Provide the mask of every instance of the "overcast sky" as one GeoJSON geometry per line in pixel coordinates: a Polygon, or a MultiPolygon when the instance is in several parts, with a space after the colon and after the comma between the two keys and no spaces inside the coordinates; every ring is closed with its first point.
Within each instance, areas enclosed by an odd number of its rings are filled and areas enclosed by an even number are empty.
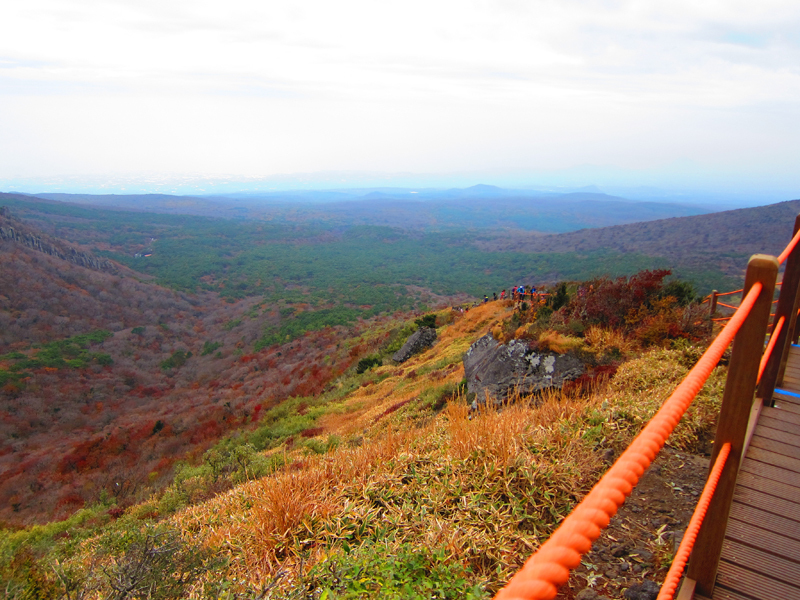
{"type": "Polygon", "coordinates": [[[64,177],[263,177],[279,174],[337,172],[451,174],[462,183],[537,183],[551,173],[572,174],[574,184],[602,183],[603,177],[636,183],[723,181],[800,191],[800,2],[786,0],[552,1],[322,1],[28,0],[4,3],[0,25],[0,183],[64,177]]]}

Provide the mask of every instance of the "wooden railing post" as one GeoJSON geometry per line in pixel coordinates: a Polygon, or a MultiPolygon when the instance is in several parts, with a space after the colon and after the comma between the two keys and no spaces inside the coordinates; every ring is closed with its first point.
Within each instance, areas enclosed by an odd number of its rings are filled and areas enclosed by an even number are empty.
{"type": "Polygon", "coordinates": [[[697,592],[711,599],[714,587],[719,560],[737,475],[746,436],[762,351],[767,329],[778,268],[777,260],[772,256],[755,255],[749,260],[743,292],[743,299],[755,283],[760,282],[763,286],[760,294],[748,317],[735,336],[711,460],[712,466],[723,443],[731,442],[731,451],[694,547],[686,575],[697,582],[697,592]]]}
{"type": "MultiPolygon", "coordinates": [[[[787,259],[780,293],[773,323],[774,326],[783,317],[785,322],[778,334],[777,341],[763,373],[757,394],[770,406],[774,405],[772,398],[776,386],[782,383],[788,357],[789,349],[793,339],[796,326],[798,302],[798,287],[800,287],[800,248],[796,247],[790,254],[787,259]]],[[[800,230],[800,214],[795,221],[792,237],[800,230]]]]}
{"type": "Polygon", "coordinates": [[[718,290],[712,290],[710,297],[709,329],[709,333],[713,334],[714,323],[713,319],[717,309],[718,294],[718,290]]]}

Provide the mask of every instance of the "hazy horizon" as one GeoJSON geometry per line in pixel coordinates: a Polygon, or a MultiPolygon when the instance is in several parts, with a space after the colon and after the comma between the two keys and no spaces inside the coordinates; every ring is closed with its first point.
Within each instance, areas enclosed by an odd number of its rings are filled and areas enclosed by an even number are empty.
{"type": "Polygon", "coordinates": [[[597,193],[638,201],[671,203],[704,206],[716,210],[763,205],[800,198],[800,193],[792,194],[792,188],[778,188],[731,186],[712,186],[680,187],[672,185],[618,184],[611,177],[599,185],[587,179],[571,185],[571,178],[561,176],[539,177],[537,184],[533,178],[460,175],[435,175],[352,173],[311,173],[251,179],[198,177],[154,176],[56,177],[13,180],[0,180],[0,192],[17,192],[27,194],[51,194],[126,195],[159,194],[182,196],[282,196],[286,198],[305,196],[309,202],[315,197],[330,193],[355,196],[364,196],[374,191],[416,194],[412,199],[450,190],[463,190],[479,186],[496,187],[503,191],[519,191],[523,195],[533,197],[541,193],[597,193]]]}

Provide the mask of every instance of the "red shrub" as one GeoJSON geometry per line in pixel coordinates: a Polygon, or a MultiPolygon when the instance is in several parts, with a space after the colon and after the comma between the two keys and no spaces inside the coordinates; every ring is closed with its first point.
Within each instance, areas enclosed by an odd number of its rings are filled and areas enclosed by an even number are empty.
{"type": "Polygon", "coordinates": [[[668,270],[641,271],[629,278],[621,277],[613,280],[606,277],[597,278],[584,284],[584,293],[579,295],[569,304],[568,312],[571,317],[581,320],[588,324],[597,324],[617,329],[629,326],[632,315],[649,305],[663,288],[663,279],[672,273],[668,270]]]}
{"type": "Polygon", "coordinates": [[[323,433],[325,429],[322,427],[312,427],[314,428],[309,428],[302,431],[300,435],[305,438],[309,438],[314,437],[323,433]]]}
{"type": "Polygon", "coordinates": [[[81,496],[74,492],[69,492],[60,497],[56,505],[56,509],[66,506],[71,505],[76,505],[79,507],[84,505],[84,501],[81,496]]]}
{"type": "Polygon", "coordinates": [[[375,422],[386,416],[394,412],[409,403],[413,399],[411,398],[404,400],[399,402],[389,407],[376,417],[375,422]]]}

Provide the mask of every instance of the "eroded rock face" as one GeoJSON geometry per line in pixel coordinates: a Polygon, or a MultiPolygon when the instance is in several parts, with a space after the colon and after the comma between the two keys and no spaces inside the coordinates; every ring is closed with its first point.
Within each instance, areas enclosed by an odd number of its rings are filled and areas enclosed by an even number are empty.
{"type": "Polygon", "coordinates": [[[561,388],[564,383],[580,376],[585,370],[584,363],[574,355],[532,351],[525,341],[513,340],[507,344],[500,344],[490,333],[475,342],[465,354],[463,361],[468,387],[468,392],[477,394],[473,406],[486,402],[488,396],[499,404],[517,390],[525,394],[548,388],[561,388]]]}
{"type": "Polygon", "coordinates": [[[54,241],[44,234],[30,231],[19,221],[11,217],[6,207],[0,207],[0,241],[5,240],[22,244],[41,252],[73,263],[77,265],[101,271],[116,273],[118,269],[110,260],[99,258],[88,252],[77,249],[60,240],[54,241]]]}
{"type": "Polygon", "coordinates": [[[403,362],[407,360],[413,355],[432,346],[437,337],[435,329],[427,327],[422,327],[411,335],[401,349],[396,352],[391,358],[397,362],[403,362]]]}

